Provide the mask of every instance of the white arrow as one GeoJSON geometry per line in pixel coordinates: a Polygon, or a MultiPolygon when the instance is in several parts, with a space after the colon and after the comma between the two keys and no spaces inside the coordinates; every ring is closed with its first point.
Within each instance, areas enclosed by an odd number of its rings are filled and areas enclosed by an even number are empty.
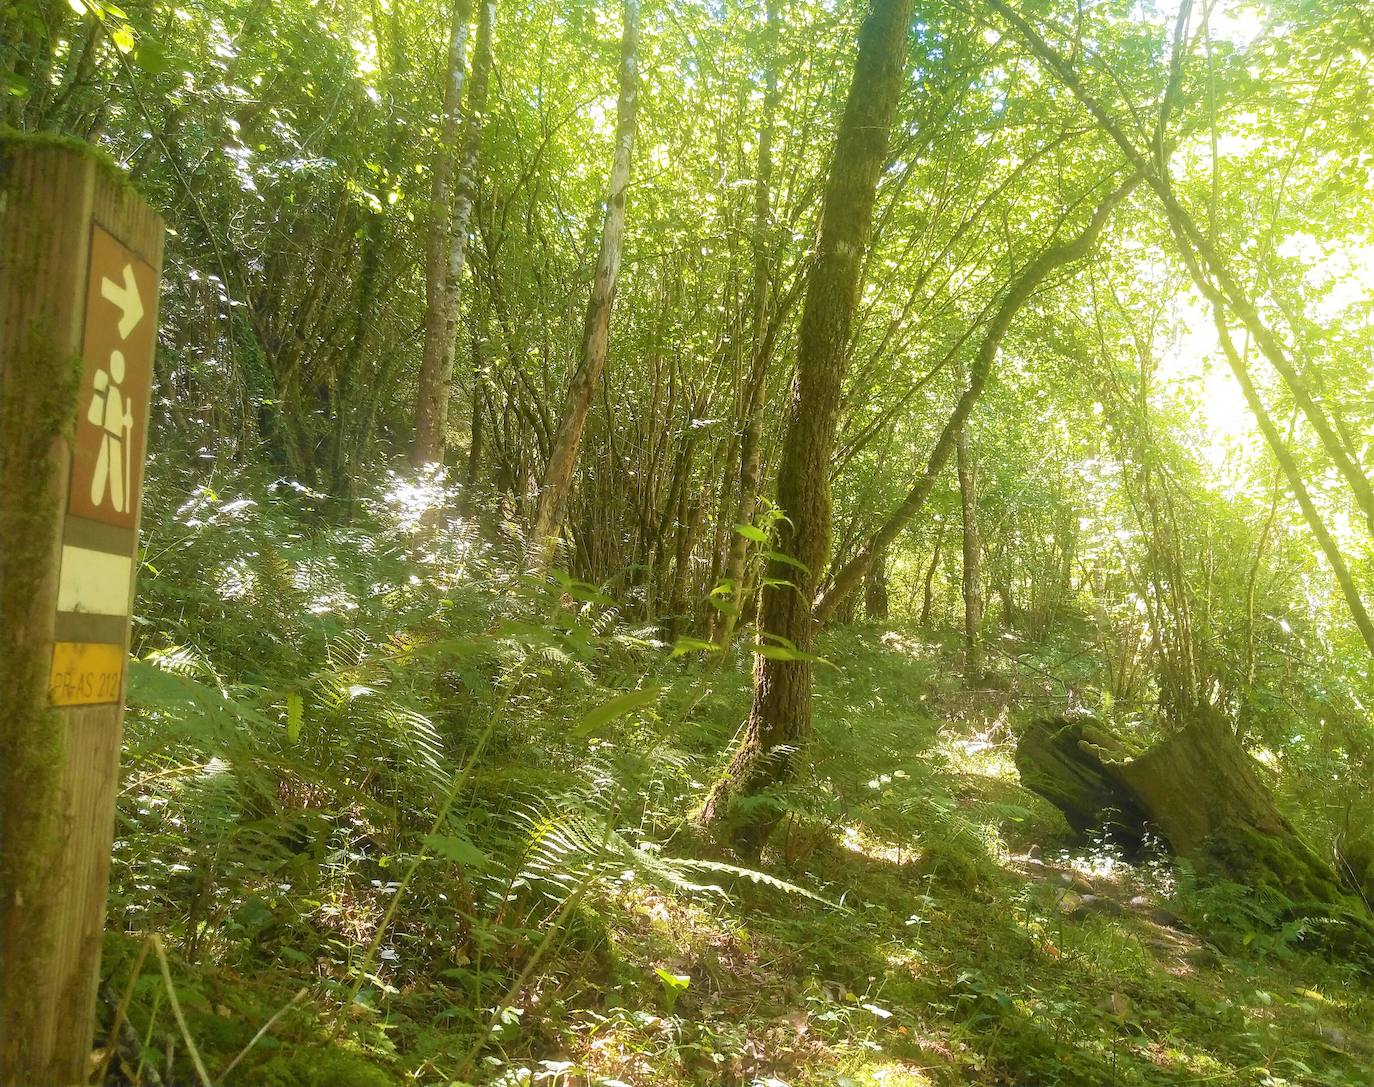
{"type": "Polygon", "coordinates": [[[122,314],[118,327],[121,339],[126,339],[130,333],[138,324],[144,313],[142,302],[131,264],[126,263],[123,270],[124,283],[122,287],[107,277],[103,277],[101,287],[102,297],[118,307],[122,314]]]}

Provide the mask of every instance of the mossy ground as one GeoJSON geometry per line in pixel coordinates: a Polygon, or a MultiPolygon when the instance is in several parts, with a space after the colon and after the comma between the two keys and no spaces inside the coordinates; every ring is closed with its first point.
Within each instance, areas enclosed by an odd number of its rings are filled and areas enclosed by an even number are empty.
{"type": "MultiPolygon", "coordinates": [[[[1010,759],[1014,719],[1048,692],[1014,675],[977,692],[963,689],[952,655],[915,637],[870,630],[833,635],[821,649],[838,667],[819,670],[816,775],[800,784],[763,864],[771,874],[817,893],[826,903],[729,876],[722,893],[674,891],[636,881],[612,882],[581,906],[568,932],[498,1026],[467,1080],[481,1083],[941,1087],[972,1084],[1076,1087],[1181,1084],[1341,1087],[1374,1084],[1374,989],[1350,967],[1303,951],[1294,934],[1244,929],[1244,889],[1197,890],[1187,872],[1127,866],[1109,854],[1069,849],[1059,816],[1018,787],[1010,759]]],[[[224,1083],[303,1087],[448,1083],[472,1043],[479,1014],[457,984],[469,951],[453,950],[454,967],[416,971],[342,1016],[313,981],[328,970],[319,948],[300,948],[255,972],[179,966],[175,977],[191,1030],[212,1072],[223,1068],[303,984],[308,996],[288,1008],[224,1083]]],[[[745,680],[721,674],[692,704],[714,724],[702,734],[695,772],[704,776],[746,704],[745,680]]],[[[170,1036],[159,977],[140,979],[131,1018],[163,1058],[170,1036]]],[[[113,990],[122,990],[134,943],[121,937],[106,957],[113,990]]],[[[480,1005],[499,999],[488,987],[480,1005]]]]}

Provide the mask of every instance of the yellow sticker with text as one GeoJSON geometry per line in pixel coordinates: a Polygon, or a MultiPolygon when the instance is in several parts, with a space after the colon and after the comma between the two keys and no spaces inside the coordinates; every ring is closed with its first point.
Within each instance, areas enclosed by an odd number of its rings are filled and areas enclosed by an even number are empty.
{"type": "Polygon", "coordinates": [[[54,706],[77,706],[119,702],[125,655],[123,645],[99,643],[55,642],[50,682],[50,698],[54,706]]]}

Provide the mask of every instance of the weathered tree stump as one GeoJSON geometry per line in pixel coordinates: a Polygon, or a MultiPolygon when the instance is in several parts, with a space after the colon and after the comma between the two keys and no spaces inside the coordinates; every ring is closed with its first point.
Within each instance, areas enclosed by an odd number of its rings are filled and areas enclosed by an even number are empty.
{"type": "Polygon", "coordinates": [[[1114,778],[1130,789],[1175,854],[1215,868],[1237,882],[1273,889],[1298,902],[1336,903],[1345,895],[1334,868],[1306,844],[1278,809],[1257,765],[1219,714],[1205,713],[1189,726],[1136,757],[1111,768],[1114,778]]]}
{"type": "Polygon", "coordinates": [[[1033,722],[1021,734],[1014,759],[1024,786],[1051,801],[1064,815],[1071,828],[1081,836],[1103,831],[1115,842],[1133,853],[1143,845],[1147,816],[1132,791],[1117,782],[1108,764],[1126,759],[1137,753],[1087,718],[1059,718],[1033,722]]]}
{"type": "Polygon", "coordinates": [[[1280,894],[1294,905],[1285,916],[1330,919],[1340,923],[1341,933],[1322,937],[1322,942],[1344,952],[1374,958],[1374,922],[1357,888],[1339,876],[1336,867],[1306,843],[1279,810],[1258,766],[1220,715],[1205,711],[1186,727],[1142,752],[1088,718],[1035,721],[1021,735],[1015,759],[1024,785],[1058,807],[1074,830],[1084,835],[1100,828],[1127,849],[1137,848],[1153,832],[1172,853],[1193,863],[1200,873],[1280,894]]]}

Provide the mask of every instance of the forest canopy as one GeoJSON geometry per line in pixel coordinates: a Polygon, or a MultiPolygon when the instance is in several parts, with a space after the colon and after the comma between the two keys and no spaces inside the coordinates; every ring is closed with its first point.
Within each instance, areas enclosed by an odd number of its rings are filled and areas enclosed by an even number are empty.
{"type": "Polygon", "coordinates": [[[0,158],[33,145],[94,149],[164,220],[166,240],[94,1075],[109,1083],[955,1084],[1366,1084],[1374,1063],[1374,481],[1374,10],[1366,0],[104,0],[0,0],[0,158]]]}

